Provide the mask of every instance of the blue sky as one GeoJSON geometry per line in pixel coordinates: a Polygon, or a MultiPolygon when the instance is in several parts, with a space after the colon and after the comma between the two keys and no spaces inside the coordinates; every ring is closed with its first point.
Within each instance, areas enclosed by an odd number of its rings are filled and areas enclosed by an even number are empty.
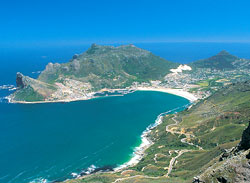
{"type": "Polygon", "coordinates": [[[0,45],[34,45],[38,44],[45,45],[53,45],[62,44],[73,45],[96,42],[97,43],[126,43],[149,42],[246,42],[250,42],[250,0],[145,0],[44,0],[1,0],[0,5],[0,45]]]}

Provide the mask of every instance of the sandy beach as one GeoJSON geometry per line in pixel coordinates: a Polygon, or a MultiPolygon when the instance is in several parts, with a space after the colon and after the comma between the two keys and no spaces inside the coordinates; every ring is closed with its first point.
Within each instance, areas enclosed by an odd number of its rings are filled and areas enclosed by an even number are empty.
{"type": "Polygon", "coordinates": [[[197,100],[198,98],[193,95],[193,94],[183,90],[184,89],[179,89],[165,88],[161,87],[163,88],[158,87],[160,88],[148,87],[139,87],[135,90],[144,91],[155,91],[169,93],[175,95],[180,96],[187,99],[191,102],[193,102],[197,100]]]}
{"type": "MultiPolygon", "coordinates": [[[[158,87],[157,88],[151,87],[140,87],[136,88],[131,88],[131,90],[138,91],[152,91],[163,92],[179,96],[187,99],[191,102],[193,102],[197,100],[198,98],[193,95],[193,94],[183,90],[184,89],[177,89],[158,87]]],[[[127,89],[102,89],[101,91],[95,92],[92,93],[92,97],[86,97],[70,99],[58,100],[54,100],[36,101],[32,102],[22,101],[15,101],[10,98],[12,97],[6,97],[6,98],[9,102],[10,103],[14,103],[29,104],[48,103],[60,103],[78,101],[85,100],[89,100],[94,98],[98,98],[99,97],[94,97],[94,93],[97,93],[105,91],[112,91],[125,90],[129,90],[127,89]]]]}

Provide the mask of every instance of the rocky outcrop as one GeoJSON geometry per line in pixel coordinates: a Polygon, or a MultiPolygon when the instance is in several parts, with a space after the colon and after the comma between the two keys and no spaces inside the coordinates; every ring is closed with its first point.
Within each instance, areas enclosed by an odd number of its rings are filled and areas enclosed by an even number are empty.
{"type": "Polygon", "coordinates": [[[80,62],[81,61],[74,59],[76,60],[73,60],[70,66],[71,67],[73,71],[79,71],[80,69],[80,65],[81,67],[80,62]]]}
{"type": "Polygon", "coordinates": [[[241,140],[239,144],[235,147],[230,150],[225,150],[225,152],[220,156],[219,161],[209,168],[201,175],[199,176],[201,180],[208,183],[212,182],[229,183],[245,183],[250,182],[250,160],[249,162],[250,156],[250,120],[248,126],[243,132],[241,140]]]}
{"type": "Polygon", "coordinates": [[[16,92],[12,95],[11,100],[12,102],[21,101],[40,101],[45,99],[48,97],[58,89],[54,86],[49,84],[23,75],[22,73],[18,72],[16,76],[16,82],[17,88],[16,92]]]}
{"type": "Polygon", "coordinates": [[[16,76],[16,83],[18,88],[23,88],[27,85],[24,80],[24,77],[22,73],[18,72],[16,76]]]}
{"type": "Polygon", "coordinates": [[[249,124],[248,126],[243,132],[241,142],[239,144],[238,149],[241,150],[246,150],[250,149],[250,122],[249,120],[249,124]]]}

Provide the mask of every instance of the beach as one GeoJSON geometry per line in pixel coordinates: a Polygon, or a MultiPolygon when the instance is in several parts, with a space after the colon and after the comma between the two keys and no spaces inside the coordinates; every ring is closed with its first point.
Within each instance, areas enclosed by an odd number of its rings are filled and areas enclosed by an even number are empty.
{"type": "Polygon", "coordinates": [[[198,98],[191,93],[183,90],[184,89],[174,89],[170,88],[156,87],[158,88],[152,87],[139,87],[135,90],[144,91],[154,91],[163,92],[175,95],[180,96],[187,99],[191,102],[193,102],[197,100],[198,98]]]}
{"type": "MultiPolygon", "coordinates": [[[[78,101],[84,100],[88,100],[99,97],[94,96],[94,94],[106,91],[108,92],[119,91],[150,91],[163,92],[179,96],[187,99],[191,102],[193,102],[197,100],[198,98],[191,93],[186,91],[182,89],[176,89],[160,87],[136,87],[138,88],[120,89],[103,89],[97,92],[91,92],[90,95],[91,93],[90,97],[73,98],[69,98],[61,100],[54,100],[36,101],[29,102],[27,101],[18,101],[12,100],[12,98],[13,97],[9,96],[5,98],[11,103],[32,104],[45,103],[60,103],[78,101]]],[[[114,94],[113,96],[115,96],[114,94]]]]}

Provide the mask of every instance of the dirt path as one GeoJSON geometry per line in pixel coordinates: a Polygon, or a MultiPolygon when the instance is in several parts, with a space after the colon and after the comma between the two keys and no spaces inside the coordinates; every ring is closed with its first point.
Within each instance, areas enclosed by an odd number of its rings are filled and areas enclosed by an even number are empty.
{"type": "Polygon", "coordinates": [[[185,150],[181,150],[179,151],[177,156],[173,157],[170,161],[170,162],[167,174],[164,176],[169,177],[169,175],[171,172],[174,164],[177,158],[178,158],[184,153],[189,151],[191,150],[183,149],[185,150]]]}
{"type": "MultiPolygon", "coordinates": [[[[170,129],[169,128],[169,127],[178,125],[181,122],[176,119],[177,116],[176,115],[171,119],[176,123],[171,124],[166,126],[166,132],[168,132],[174,134],[185,135],[186,137],[186,138],[182,138],[181,141],[183,143],[185,143],[196,147],[200,149],[198,150],[203,150],[203,148],[201,146],[188,142],[187,141],[187,137],[192,137],[196,138],[195,137],[193,134],[182,132],[177,131],[170,129]]],[[[179,158],[183,153],[192,151],[193,150],[184,149],[179,151],[177,156],[173,157],[170,161],[170,163],[168,169],[168,174],[167,172],[166,177],[170,177],[169,176],[173,168],[174,163],[176,162],[177,158],[179,158]]]]}
{"type": "MultiPolygon", "coordinates": [[[[174,134],[185,135],[186,137],[181,139],[181,142],[184,143],[197,147],[199,150],[203,150],[204,149],[200,146],[189,142],[187,142],[187,137],[192,137],[194,138],[196,137],[192,134],[183,132],[176,131],[168,128],[178,125],[181,122],[176,119],[177,116],[175,115],[172,119],[175,123],[167,125],[166,128],[166,132],[169,133],[167,132],[174,134]]],[[[194,150],[185,149],[180,150],[173,150],[177,152],[178,151],[178,154],[174,157],[171,158],[169,165],[167,174],[163,177],[169,177],[169,176],[171,173],[174,165],[177,159],[183,154],[187,152],[190,152],[194,150]]],[[[113,183],[121,182],[125,180],[136,178],[146,178],[155,179],[162,178],[162,176],[160,177],[153,177],[141,175],[135,175],[130,177],[120,178],[116,179],[113,183]]],[[[154,160],[156,163],[157,159],[157,155],[155,155],[154,160]]]]}
{"type": "Polygon", "coordinates": [[[111,183],[115,183],[130,179],[137,178],[144,178],[155,179],[162,178],[160,177],[153,177],[141,175],[137,175],[133,176],[124,178],[119,178],[117,179],[113,182],[111,183]]]}

